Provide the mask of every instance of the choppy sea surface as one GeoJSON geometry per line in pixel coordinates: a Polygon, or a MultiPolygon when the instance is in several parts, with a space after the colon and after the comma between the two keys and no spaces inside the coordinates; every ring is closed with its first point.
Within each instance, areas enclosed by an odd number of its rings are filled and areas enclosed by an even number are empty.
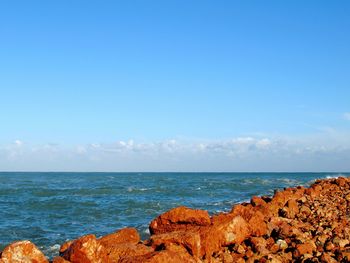
{"type": "Polygon", "coordinates": [[[60,244],[68,240],[90,233],[101,236],[127,226],[136,227],[143,238],[148,238],[148,223],[160,214],[176,206],[184,205],[192,208],[205,209],[212,214],[217,212],[230,210],[234,204],[249,200],[253,195],[272,195],[274,190],[301,185],[309,185],[316,179],[343,176],[350,176],[350,173],[199,173],[39,173],[1,172],[0,180],[0,252],[8,243],[18,240],[29,239],[42,249],[47,256],[52,257],[57,255],[60,244]]]}

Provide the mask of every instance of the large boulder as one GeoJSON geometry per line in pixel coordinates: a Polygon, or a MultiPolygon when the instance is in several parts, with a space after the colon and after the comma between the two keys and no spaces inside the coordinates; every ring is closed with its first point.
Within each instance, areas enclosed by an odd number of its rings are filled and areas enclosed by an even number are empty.
{"type": "Polygon", "coordinates": [[[61,256],[65,259],[73,263],[109,263],[109,259],[105,247],[100,244],[97,240],[95,235],[87,235],[80,238],[76,240],[71,244],[67,250],[63,252],[61,256]]]}
{"type": "Polygon", "coordinates": [[[59,256],[55,257],[52,261],[52,263],[70,263],[70,262],[59,256]]]}
{"type": "Polygon", "coordinates": [[[11,244],[6,247],[5,248],[1,254],[1,258],[0,262],[7,263],[47,263],[49,262],[47,258],[45,256],[34,244],[29,241],[19,241],[11,244]]]}
{"type": "Polygon", "coordinates": [[[116,232],[102,237],[98,239],[99,244],[101,244],[105,249],[109,262],[113,263],[117,263],[122,259],[132,257],[139,256],[153,252],[153,248],[144,245],[139,243],[140,241],[140,236],[135,228],[125,228],[116,232]]]}
{"type": "Polygon", "coordinates": [[[106,247],[113,246],[117,244],[125,243],[129,243],[136,244],[140,242],[140,237],[136,229],[134,228],[125,228],[111,234],[109,234],[98,239],[99,243],[106,247]]]}
{"type": "Polygon", "coordinates": [[[214,253],[221,251],[222,247],[226,247],[235,244],[239,244],[245,240],[251,233],[249,225],[243,217],[238,215],[226,214],[221,214],[213,218],[213,224],[208,227],[204,227],[200,230],[201,242],[201,255],[205,255],[205,257],[210,257],[214,253]]]}
{"type": "Polygon", "coordinates": [[[201,226],[207,226],[211,224],[210,216],[207,211],[201,210],[192,209],[182,206],[170,210],[167,212],[159,216],[151,222],[149,228],[151,234],[158,234],[175,231],[183,230],[187,230],[200,227],[201,226]]]}
{"type": "Polygon", "coordinates": [[[118,244],[113,245],[115,246],[110,246],[106,248],[107,256],[110,263],[117,263],[124,259],[126,259],[132,257],[136,257],[145,255],[154,252],[154,250],[152,247],[146,246],[142,244],[122,243],[118,244]]]}
{"type": "Polygon", "coordinates": [[[176,248],[178,249],[168,249],[160,251],[155,252],[141,256],[131,257],[120,260],[120,262],[118,263],[197,263],[200,261],[197,261],[190,256],[186,251],[186,250],[181,247],[176,248]]]}
{"type": "Polygon", "coordinates": [[[148,243],[151,246],[156,250],[160,250],[160,249],[174,245],[180,246],[182,247],[195,258],[201,258],[201,240],[199,232],[183,231],[176,231],[168,233],[160,234],[151,236],[151,237],[148,243]]]}
{"type": "Polygon", "coordinates": [[[268,229],[267,230],[266,218],[269,216],[267,206],[269,205],[265,203],[264,204],[262,199],[260,200],[257,198],[253,198],[251,202],[251,203],[255,204],[254,205],[250,204],[244,205],[237,205],[233,207],[230,213],[235,216],[241,216],[248,224],[252,235],[255,236],[262,236],[266,234],[268,229]],[[259,205],[255,205],[257,203],[261,203],[259,205]]]}

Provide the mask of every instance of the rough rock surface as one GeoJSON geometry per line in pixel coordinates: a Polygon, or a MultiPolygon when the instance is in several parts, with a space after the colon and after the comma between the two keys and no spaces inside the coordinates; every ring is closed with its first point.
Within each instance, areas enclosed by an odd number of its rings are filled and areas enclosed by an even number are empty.
{"type": "Polygon", "coordinates": [[[52,263],[69,263],[69,261],[68,261],[63,258],[59,256],[57,257],[55,257],[52,261],[52,263]]]}
{"type": "Polygon", "coordinates": [[[109,261],[105,247],[100,244],[94,235],[86,235],[72,242],[68,249],[64,251],[64,253],[60,256],[66,260],[73,263],[98,263],[109,262],[109,261]]]}
{"type": "Polygon", "coordinates": [[[29,262],[36,263],[48,263],[48,259],[45,256],[34,244],[29,241],[19,241],[11,244],[4,249],[1,254],[0,262],[7,263],[31,263],[29,262]]]}
{"type": "MultiPolygon", "coordinates": [[[[317,180],[310,188],[299,187],[289,188],[275,192],[273,197],[264,196],[260,197],[254,196],[249,203],[245,203],[234,206],[229,213],[221,213],[210,217],[206,211],[181,207],[175,208],[161,215],[152,221],[150,225],[151,237],[147,240],[142,242],[136,230],[132,228],[126,228],[98,239],[93,235],[89,235],[64,243],[60,250],[60,257],[54,258],[53,263],[131,263],[146,262],[150,263],[205,262],[310,262],[350,262],[350,179],[341,177],[336,179],[317,180]]],[[[1,254],[0,263],[16,262],[48,262],[42,253],[29,241],[22,241],[9,245],[1,254]]]]}
{"type": "Polygon", "coordinates": [[[110,234],[102,237],[98,239],[99,243],[106,247],[116,245],[114,244],[129,243],[136,244],[140,242],[140,238],[139,234],[135,228],[125,228],[110,234]]]}
{"type": "Polygon", "coordinates": [[[159,234],[174,231],[192,229],[196,226],[198,227],[203,226],[207,226],[211,224],[210,216],[207,211],[201,210],[197,210],[188,208],[181,206],[183,207],[178,207],[171,210],[161,215],[151,222],[149,228],[151,234],[159,234]]]}

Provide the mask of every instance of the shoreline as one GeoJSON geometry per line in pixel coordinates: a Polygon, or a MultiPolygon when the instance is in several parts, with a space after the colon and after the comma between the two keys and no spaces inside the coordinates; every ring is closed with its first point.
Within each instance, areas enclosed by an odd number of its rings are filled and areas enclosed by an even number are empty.
{"type": "MultiPolygon", "coordinates": [[[[61,245],[60,255],[53,259],[54,263],[75,262],[79,263],[128,262],[275,262],[348,262],[350,258],[350,229],[349,224],[350,182],[348,178],[341,177],[318,180],[307,188],[301,186],[278,191],[273,196],[253,197],[249,203],[242,203],[234,206],[231,211],[210,216],[207,211],[180,207],[172,209],[160,215],[150,223],[151,237],[141,242],[139,233],[133,228],[126,228],[97,239],[94,235],[87,235],[61,245]]],[[[19,241],[9,245],[2,251],[0,263],[15,262],[25,262],[25,258],[38,263],[48,262],[45,256],[35,245],[28,241],[19,241]]]]}

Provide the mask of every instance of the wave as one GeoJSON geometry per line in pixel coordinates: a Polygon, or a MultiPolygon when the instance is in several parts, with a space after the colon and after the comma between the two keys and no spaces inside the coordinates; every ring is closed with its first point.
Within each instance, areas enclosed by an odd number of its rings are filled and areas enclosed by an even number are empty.
{"type": "Polygon", "coordinates": [[[47,255],[51,256],[55,255],[58,255],[59,253],[60,248],[60,244],[55,244],[51,246],[40,246],[40,248],[46,256],[47,255]]]}
{"type": "Polygon", "coordinates": [[[147,191],[152,189],[150,188],[135,188],[131,186],[127,188],[127,192],[142,192],[147,191]]]}
{"type": "Polygon", "coordinates": [[[338,174],[332,174],[326,175],[326,178],[329,179],[333,179],[341,177],[348,177],[346,175],[341,173],[336,173],[338,174]]]}

